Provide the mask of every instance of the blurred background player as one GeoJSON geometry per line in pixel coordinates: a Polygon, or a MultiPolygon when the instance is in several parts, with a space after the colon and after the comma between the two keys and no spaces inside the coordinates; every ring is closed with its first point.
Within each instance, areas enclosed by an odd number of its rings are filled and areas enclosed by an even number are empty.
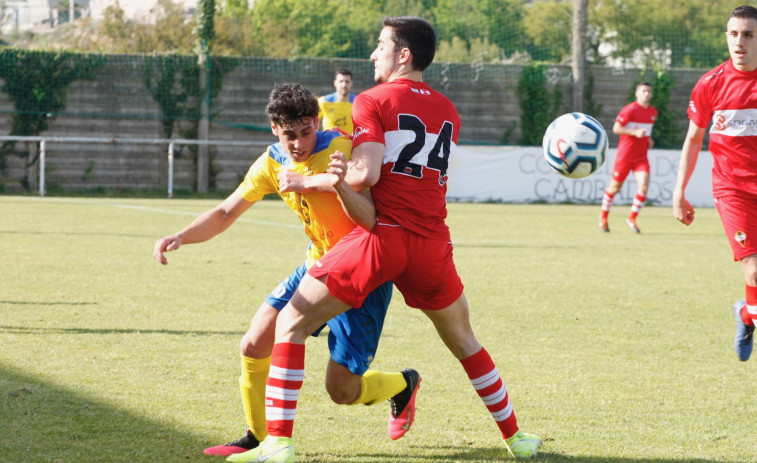
{"type": "Polygon", "coordinates": [[[615,120],[612,132],[620,136],[611,179],[608,188],[604,191],[599,222],[599,226],[603,232],[609,232],[608,218],[614,197],[622,186],[630,171],[634,171],[634,176],[637,183],[637,189],[626,224],[634,233],[641,233],[635,219],[645,203],[650,177],[650,166],[648,158],[648,149],[654,145],[651,136],[653,125],[657,117],[657,111],[650,103],[652,96],[652,88],[650,83],[643,82],[637,85],[635,92],[636,101],[625,106],[619,113],[615,120]]]}
{"type": "Polygon", "coordinates": [[[353,131],[352,114],[352,106],[355,96],[351,91],[353,84],[353,78],[352,73],[349,69],[343,68],[337,71],[333,84],[336,91],[330,94],[322,96],[318,99],[319,111],[319,117],[322,123],[323,130],[330,130],[336,127],[351,135],[353,131]]]}
{"type": "Polygon", "coordinates": [[[757,123],[757,21],[757,8],[742,5],[732,11],[727,22],[726,33],[730,59],[702,76],[693,89],[688,110],[690,124],[682,149],[677,181],[673,197],[674,217],[687,226],[694,221],[694,209],[685,197],[686,187],[696,165],[706,129],[711,121],[709,148],[713,158],[712,181],[713,198],[735,260],[740,262],[745,282],[745,300],[738,301],[732,306],[737,325],[734,345],[738,358],[743,361],[748,360],[752,351],[754,330],[757,317],[757,123]]]}
{"type": "MultiPolygon", "coordinates": [[[[265,402],[265,388],[270,366],[276,320],[281,309],[285,306],[309,266],[356,225],[346,214],[326,176],[315,175],[328,169],[331,154],[337,151],[349,156],[351,149],[351,140],[337,132],[318,132],[318,106],[315,97],[302,86],[286,84],[275,88],[271,93],[266,111],[270,119],[272,132],[279,140],[256,160],[237,189],[219,205],[201,215],[181,231],[158,240],[154,249],[154,258],[163,264],[168,264],[164,252],[177,250],[181,245],[207,241],[227,229],[242,214],[267,194],[276,193],[298,215],[311,242],[306,262],[300,266],[271,293],[255,314],[248,330],[241,340],[241,374],[239,382],[248,429],[243,437],[235,441],[206,449],[205,454],[226,456],[255,448],[266,437],[265,402]]],[[[392,286],[388,283],[377,288],[359,309],[349,310],[328,322],[330,358],[327,366],[326,388],[334,402],[342,404],[372,404],[389,399],[393,408],[404,408],[405,397],[417,389],[417,372],[410,370],[394,373],[385,373],[367,369],[375,355],[387,308],[391,298],[392,286]]]]}

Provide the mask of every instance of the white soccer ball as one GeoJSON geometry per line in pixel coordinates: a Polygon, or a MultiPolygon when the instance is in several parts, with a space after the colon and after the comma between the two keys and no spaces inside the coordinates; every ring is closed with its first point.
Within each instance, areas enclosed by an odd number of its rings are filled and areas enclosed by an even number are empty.
{"type": "Polygon", "coordinates": [[[606,132],[601,124],[591,116],[577,112],[572,112],[561,116],[554,120],[547,128],[543,138],[543,150],[545,158],[550,167],[563,176],[576,179],[586,177],[600,168],[605,161],[608,144],[608,138],[606,132]]]}

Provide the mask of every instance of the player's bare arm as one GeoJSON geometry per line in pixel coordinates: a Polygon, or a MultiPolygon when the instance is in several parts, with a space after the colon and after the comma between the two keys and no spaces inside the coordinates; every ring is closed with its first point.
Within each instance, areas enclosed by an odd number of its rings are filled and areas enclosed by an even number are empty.
{"type": "Polygon", "coordinates": [[[333,186],[342,203],[343,209],[349,218],[354,222],[370,232],[376,224],[376,213],[374,204],[369,190],[365,190],[355,191],[349,184],[344,181],[346,175],[348,171],[348,163],[343,153],[338,151],[330,156],[332,160],[327,171],[333,180],[333,186]]]}
{"type": "Polygon", "coordinates": [[[344,180],[348,184],[355,190],[361,190],[370,188],[378,181],[382,165],[384,149],[385,144],[376,142],[365,142],[354,148],[352,154],[352,159],[344,180]]]}
{"type": "Polygon", "coordinates": [[[703,141],[705,129],[698,126],[690,121],[689,128],[683,146],[680,161],[676,185],[673,196],[673,211],[675,218],[685,225],[689,225],[693,222],[695,212],[693,206],[686,200],[685,195],[686,188],[696,165],[703,141]]]}
{"type": "Polygon", "coordinates": [[[163,253],[177,250],[183,244],[192,244],[207,241],[227,229],[237,218],[254,204],[244,199],[235,191],[220,204],[202,214],[180,231],[162,238],[155,243],[153,258],[165,266],[169,262],[163,253]]]}

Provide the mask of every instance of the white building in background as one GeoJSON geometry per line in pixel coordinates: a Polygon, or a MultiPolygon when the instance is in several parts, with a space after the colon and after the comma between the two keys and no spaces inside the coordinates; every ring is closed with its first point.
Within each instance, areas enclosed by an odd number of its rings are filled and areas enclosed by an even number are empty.
{"type": "MultiPolygon", "coordinates": [[[[90,13],[91,17],[95,20],[103,19],[105,11],[109,6],[113,6],[117,3],[124,12],[125,18],[135,20],[142,22],[153,22],[154,10],[158,2],[157,0],[86,0],[89,5],[90,13]]],[[[193,14],[198,0],[173,0],[173,3],[182,4],[186,14],[193,14]]],[[[222,2],[216,0],[217,4],[222,2]]]]}
{"type": "MultiPolygon", "coordinates": [[[[159,0],[0,0],[0,33],[20,32],[29,30],[42,31],[51,29],[59,25],[69,23],[72,11],[75,19],[91,17],[95,21],[102,19],[107,8],[114,5],[118,4],[124,12],[126,19],[148,22],[153,20],[154,9],[159,0]]],[[[193,14],[198,0],[171,0],[184,6],[185,12],[189,15],[193,14]]]]}

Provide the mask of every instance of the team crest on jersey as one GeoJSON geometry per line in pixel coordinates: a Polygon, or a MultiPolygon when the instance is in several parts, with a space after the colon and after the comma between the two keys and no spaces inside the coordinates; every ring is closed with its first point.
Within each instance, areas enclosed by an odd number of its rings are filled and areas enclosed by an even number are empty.
{"type": "Polygon", "coordinates": [[[737,231],[734,236],[735,241],[740,244],[743,249],[746,245],[746,240],[747,236],[745,232],[741,231],[737,231]]]}
{"type": "Polygon", "coordinates": [[[357,127],[355,130],[354,134],[353,139],[357,139],[360,136],[364,134],[369,133],[369,129],[364,127],[357,127]]]}
{"type": "Polygon", "coordinates": [[[444,186],[447,182],[449,177],[445,174],[446,175],[440,175],[439,180],[439,182],[440,186],[444,186]]]}

